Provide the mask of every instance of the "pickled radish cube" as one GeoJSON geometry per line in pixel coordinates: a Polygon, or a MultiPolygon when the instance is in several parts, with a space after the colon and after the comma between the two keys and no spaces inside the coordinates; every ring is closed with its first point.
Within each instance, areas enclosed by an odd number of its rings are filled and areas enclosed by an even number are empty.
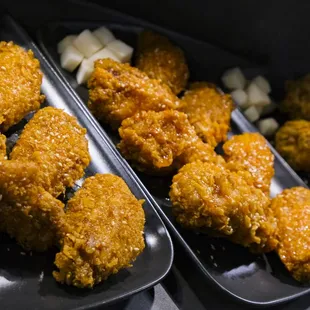
{"type": "Polygon", "coordinates": [[[228,70],[225,72],[224,73],[222,77],[222,81],[225,87],[226,87],[229,89],[244,89],[246,82],[246,80],[240,68],[236,67],[228,70]]]}
{"type": "Polygon", "coordinates": [[[77,82],[79,85],[84,84],[87,82],[90,77],[92,73],[94,68],[93,63],[88,60],[89,59],[84,59],[81,64],[76,75],[76,78],[77,82]]]}
{"type": "Polygon", "coordinates": [[[258,128],[262,135],[267,136],[272,136],[276,132],[279,127],[279,125],[277,121],[273,118],[265,118],[267,119],[260,120],[258,123],[258,128]]]}
{"type": "Polygon", "coordinates": [[[107,49],[108,48],[113,52],[115,53],[122,63],[127,62],[129,62],[132,56],[133,52],[133,48],[125,43],[119,40],[115,40],[107,45],[107,49]]]}
{"type": "Polygon", "coordinates": [[[67,36],[60,41],[57,46],[57,50],[59,54],[63,53],[66,48],[71,45],[73,45],[73,41],[76,39],[77,35],[69,35],[67,36]]]}
{"type": "Polygon", "coordinates": [[[238,106],[242,108],[246,108],[248,105],[248,96],[246,92],[244,90],[240,89],[237,89],[232,92],[231,93],[232,99],[236,102],[238,106]]]}
{"type": "Polygon", "coordinates": [[[252,82],[247,89],[248,101],[249,105],[259,106],[263,106],[267,105],[271,103],[271,100],[269,96],[263,91],[258,87],[256,83],[252,82]]]}
{"type": "Polygon", "coordinates": [[[89,61],[93,63],[97,60],[100,59],[102,59],[109,58],[118,62],[120,62],[120,60],[116,55],[116,54],[112,52],[109,48],[105,47],[93,55],[92,57],[88,58],[88,62],[89,61]]]}
{"type": "Polygon", "coordinates": [[[86,58],[90,57],[102,48],[103,46],[99,40],[92,34],[90,30],[87,29],[82,32],[74,39],[73,44],[86,58]]]}
{"type": "Polygon", "coordinates": [[[82,61],[84,57],[74,46],[70,45],[63,51],[62,55],[61,53],[60,61],[61,67],[66,70],[70,72],[74,71],[82,61]]]}
{"type": "Polygon", "coordinates": [[[254,78],[253,81],[259,88],[267,94],[269,94],[271,91],[271,87],[267,79],[266,79],[262,76],[258,76],[254,78]]]}
{"type": "Polygon", "coordinates": [[[251,106],[245,110],[244,113],[245,117],[251,122],[254,122],[258,120],[260,116],[258,109],[254,106],[251,106]]]}
{"type": "Polygon", "coordinates": [[[116,40],[112,32],[107,28],[103,26],[93,31],[94,36],[105,46],[111,42],[115,40],[116,40]]]}

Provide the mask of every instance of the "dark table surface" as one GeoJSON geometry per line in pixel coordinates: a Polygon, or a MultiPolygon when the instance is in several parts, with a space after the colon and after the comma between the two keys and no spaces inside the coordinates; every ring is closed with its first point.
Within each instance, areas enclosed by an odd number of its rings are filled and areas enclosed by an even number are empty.
{"type": "MultiPolygon", "coordinates": [[[[233,300],[228,296],[214,288],[212,286],[199,271],[185,252],[180,246],[176,240],[173,240],[175,247],[175,258],[173,266],[167,277],[162,282],[151,289],[138,294],[130,298],[119,303],[102,308],[103,309],[116,310],[167,310],[188,309],[193,310],[216,309],[251,309],[250,306],[240,304],[233,300]]],[[[34,39],[36,29],[48,21],[63,19],[64,20],[102,20],[104,16],[104,8],[90,2],[74,1],[61,1],[57,0],[51,1],[36,1],[30,0],[26,1],[2,0],[1,5],[7,9],[28,31],[34,39]]],[[[308,295],[286,304],[273,307],[274,310],[303,310],[310,309],[310,295],[308,295]]],[[[108,5],[108,2],[102,1],[102,5],[108,5]]]]}

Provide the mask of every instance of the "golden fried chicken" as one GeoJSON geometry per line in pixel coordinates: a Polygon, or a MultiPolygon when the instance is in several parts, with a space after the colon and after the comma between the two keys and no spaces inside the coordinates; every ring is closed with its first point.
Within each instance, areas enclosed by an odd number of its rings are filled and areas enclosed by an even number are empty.
{"type": "Polygon", "coordinates": [[[230,95],[224,95],[219,93],[213,86],[208,83],[202,82],[192,83],[189,90],[185,92],[182,101],[184,105],[180,110],[188,115],[189,121],[195,129],[196,132],[201,139],[214,147],[220,142],[227,140],[227,133],[230,128],[230,119],[233,108],[233,102],[230,95]]]}
{"type": "Polygon", "coordinates": [[[77,180],[83,176],[84,170],[88,165],[90,161],[90,156],[88,150],[88,143],[86,137],[86,130],[80,126],[75,118],[66,113],[62,110],[51,107],[47,107],[38,111],[25,127],[20,137],[10,155],[11,159],[15,160],[34,161],[45,177],[45,189],[55,197],[64,192],[66,187],[72,187],[77,180]]]}
{"type": "Polygon", "coordinates": [[[159,112],[149,111],[144,111],[124,120],[119,130],[121,141],[118,146],[122,155],[140,170],[149,173],[163,173],[171,169],[165,169],[172,166],[173,161],[187,149],[192,143],[198,139],[193,128],[189,123],[187,117],[184,113],[173,110],[167,110],[159,112]]]}
{"type": "Polygon", "coordinates": [[[62,230],[64,211],[64,205],[44,190],[42,186],[45,181],[45,177],[38,169],[37,165],[33,163],[22,162],[10,160],[0,161],[0,231],[6,232],[27,250],[32,250],[43,251],[57,243],[62,230]]]}
{"type": "Polygon", "coordinates": [[[212,235],[224,237],[238,244],[248,247],[254,252],[267,252],[273,250],[277,243],[274,237],[276,226],[276,222],[271,213],[270,208],[270,199],[260,190],[254,187],[253,178],[247,171],[239,171],[233,172],[226,169],[224,165],[218,165],[197,161],[186,165],[179,170],[178,174],[173,177],[173,182],[171,187],[170,196],[172,204],[172,210],[178,222],[186,228],[198,230],[206,232],[212,235]]]}
{"type": "Polygon", "coordinates": [[[6,159],[7,158],[6,147],[6,136],[5,136],[1,134],[0,135],[0,160],[6,159]]]}
{"type": "Polygon", "coordinates": [[[227,162],[227,168],[232,171],[245,170],[251,173],[254,179],[254,185],[265,193],[269,195],[271,180],[274,175],[274,156],[269,147],[265,138],[260,133],[246,133],[234,136],[222,146],[225,153],[225,158],[227,162]]]}
{"type": "Polygon", "coordinates": [[[284,101],[280,107],[282,111],[288,114],[291,119],[301,119],[310,120],[310,74],[309,74],[299,79],[294,81],[287,81],[286,86],[286,93],[284,101]]]}
{"type": "Polygon", "coordinates": [[[117,273],[121,269],[130,267],[132,263],[145,247],[143,235],[145,217],[142,205],[143,201],[138,201],[133,195],[124,181],[119,177],[109,174],[98,174],[87,179],[82,187],[67,204],[65,236],[61,242],[61,252],[56,255],[55,265],[60,269],[52,274],[58,282],[79,287],[90,287],[106,279],[109,275],[117,273]]]}
{"type": "Polygon", "coordinates": [[[161,83],[160,81],[148,78],[146,74],[127,64],[121,64],[109,59],[103,59],[95,62],[95,68],[88,83],[89,91],[89,97],[88,106],[90,110],[97,119],[109,123],[114,129],[118,128],[123,120],[134,115],[136,113],[142,111],[160,111],[170,109],[175,109],[180,107],[180,102],[177,97],[173,94],[167,85],[161,83]]]}
{"type": "Polygon", "coordinates": [[[287,121],[277,132],[275,141],[277,150],[281,155],[292,167],[294,169],[298,171],[303,171],[310,172],[310,121],[302,120],[287,121]]]}
{"type": "Polygon", "coordinates": [[[271,207],[278,222],[277,237],[279,241],[277,251],[283,263],[296,280],[303,282],[310,282],[310,199],[310,190],[302,187],[294,187],[296,188],[287,189],[273,199],[272,202],[271,207]]]}
{"type": "Polygon", "coordinates": [[[174,94],[178,94],[185,89],[189,76],[189,71],[183,51],[178,47],[174,45],[165,37],[151,31],[143,31],[139,37],[138,48],[138,53],[136,63],[137,68],[146,73],[150,78],[159,80],[169,86],[174,94]]]}
{"type": "Polygon", "coordinates": [[[21,47],[11,42],[0,42],[0,95],[1,99],[0,104],[0,131],[4,132],[9,129],[12,125],[16,124],[24,118],[28,113],[39,109],[40,105],[44,98],[40,93],[40,88],[42,81],[42,74],[40,70],[40,65],[38,60],[34,58],[33,52],[30,50],[27,52],[21,47]]]}

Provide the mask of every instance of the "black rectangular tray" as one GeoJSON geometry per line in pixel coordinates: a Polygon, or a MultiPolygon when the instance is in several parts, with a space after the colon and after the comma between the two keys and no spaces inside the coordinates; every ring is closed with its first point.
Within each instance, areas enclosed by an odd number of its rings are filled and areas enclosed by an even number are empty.
{"type": "MultiPolygon", "coordinates": [[[[171,178],[151,177],[137,172],[141,185],[146,187],[158,204],[157,208],[171,232],[175,235],[206,277],[214,284],[240,301],[257,306],[266,306],[288,301],[310,292],[309,286],[303,286],[298,283],[290,276],[277,256],[273,253],[267,255],[255,256],[249,253],[246,249],[222,240],[214,239],[185,230],[176,223],[171,211],[171,206],[168,195],[171,178]]],[[[48,24],[40,29],[37,34],[38,43],[49,60],[59,75],[62,81],[70,90],[73,97],[82,104],[87,102],[88,94],[86,87],[77,85],[74,74],[69,73],[61,69],[56,48],[57,43],[67,34],[77,33],[86,28],[93,29],[102,25],[109,27],[115,34],[119,38],[135,47],[138,33],[145,27],[162,33],[170,38],[184,50],[189,63],[191,74],[191,80],[206,80],[217,83],[223,71],[229,67],[238,66],[249,69],[253,64],[237,56],[206,43],[198,41],[193,39],[138,20],[134,21],[133,18],[115,15],[113,21],[113,12],[107,10],[104,15],[110,17],[100,22],[73,22],[60,21],[48,24]]],[[[273,197],[285,188],[296,186],[307,186],[272,147],[275,157],[275,176],[272,182],[271,193],[273,197]]],[[[232,115],[232,134],[237,134],[247,131],[255,131],[254,127],[247,121],[239,110],[235,110],[232,115]]],[[[107,126],[102,124],[102,132],[107,135],[115,145],[120,138],[107,126]]]]}
{"type": "MultiPolygon", "coordinates": [[[[31,49],[39,60],[41,64],[41,69],[44,75],[41,92],[47,97],[44,105],[52,106],[63,109],[70,114],[76,116],[80,124],[88,130],[89,150],[92,158],[90,166],[86,170],[86,177],[98,173],[112,173],[122,177],[138,199],[145,199],[144,208],[146,217],[145,234],[146,248],[134,263],[132,268],[122,270],[118,274],[110,276],[108,280],[92,289],[79,289],[58,284],[51,275],[54,269],[53,262],[55,257],[56,249],[41,254],[31,253],[26,253],[13,241],[4,234],[0,235],[0,309],[58,309],[86,309],[95,308],[101,305],[124,298],[155,285],[168,273],[173,261],[173,248],[170,236],[153,206],[153,202],[148,197],[140,186],[134,179],[124,163],[115,153],[111,145],[93,123],[93,119],[87,110],[69,94],[66,88],[55,75],[53,70],[36,46],[18,24],[9,16],[0,16],[0,40],[13,41],[26,49],[31,49]]],[[[11,148],[23,127],[32,115],[30,115],[6,133],[11,148]]]]}

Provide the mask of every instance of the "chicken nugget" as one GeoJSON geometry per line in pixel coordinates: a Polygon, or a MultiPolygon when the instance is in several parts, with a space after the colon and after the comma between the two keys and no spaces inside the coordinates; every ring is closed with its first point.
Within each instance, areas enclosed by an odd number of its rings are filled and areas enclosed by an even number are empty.
{"type": "Polygon", "coordinates": [[[280,258],[294,278],[298,281],[303,282],[310,282],[310,199],[310,190],[302,187],[294,187],[296,188],[287,189],[273,199],[271,205],[274,214],[278,222],[277,237],[279,241],[277,249],[280,258]]]}
{"type": "Polygon", "coordinates": [[[45,183],[44,176],[38,169],[37,165],[33,163],[5,160],[7,161],[0,161],[0,231],[6,232],[27,250],[32,250],[43,251],[57,243],[62,230],[64,211],[64,205],[44,190],[42,186],[45,183]]]}
{"type": "Polygon", "coordinates": [[[233,171],[244,170],[249,171],[252,175],[254,179],[254,185],[265,193],[269,195],[271,180],[274,175],[274,156],[269,147],[265,138],[258,133],[246,133],[234,136],[222,146],[225,153],[225,157],[227,161],[227,168],[233,171]]]}
{"type": "Polygon", "coordinates": [[[224,237],[236,243],[247,247],[254,252],[267,252],[272,251],[275,247],[277,242],[274,237],[276,226],[276,222],[270,210],[270,199],[260,190],[254,187],[253,182],[253,177],[246,171],[241,171],[233,172],[226,169],[224,165],[216,165],[212,163],[205,163],[197,161],[186,165],[179,170],[178,174],[174,176],[170,192],[170,197],[172,204],[172,210],[178,222],[186,228],[202,231],[217,236],[224,237]]]}
{"type": "Polygon", "coordinates": [[[205,82],[198,82],[191,84],[190,89],[186,91],[182,99],[183,105],[180,110],[188,115],[189,121],[200,138],[214,147],[219,143],[227,140],[227,133],[230,128],[230,123],[231,113],[233,109],[233,102],[230,95],[224,94],[220,94],[215,87],[205,82]]]}
{"type": "Polygon", "coordinates": [[[138,53],[136,63],[137,68],[146,73],[150,78],[159,80],[169,86],[173,93],[177,95],[178,94],[185,89],[189,76],[189,70],[183,51],[178,47],[174,45],[165,37],[151,31],[143,31],[139,37],[138,48],[138,53]]]}
{"type": "Polygon", "coordinates": [[[5,136],[1,134],[0,135],[0,160],[7,159],[6,144],[6,136],[5,136]]]}
{"type": "Polygon", "coordinates": [[[12,42],[0,42],[0,95],[1,99],[0,104],[0,131],[5,132],[12,126],[16,124],[23,119],[26,115],[32,111],[38,110],[45,97],[39,93],[42,81],[42,74],[40,70],[40,65],[38,60],[34,58],[33,52],[31,50],[27,51],[12,42]]]}
{"type": "Polygon", "coordinates": [[[97,119],[110,124],[112,128],[117,129],[123,120],[134,115],[136,113],[142,111],[160,111],[170,109],[175,109],[180,107],[180,101],[172,92],[167,85],[163,84],[159,81],[154,79],[150,79],[146,74],[127,64],[121,64],[109,59],[103,59],[95,62],[95,68],[88,83],[89,91],[89,97],[88,106],[90,110],[97,119]]]}
{"type": "Polygon", "coordinates": [[[109,275],[114,274],[123,268],[130,267],[132,263],[145,247],[143,235],[145,217],[142,205],[143,201],[135,198],[126,184],[120,177],[109,174],[98,174],[85,180],[82,187],[68,203],[66,215],[66,233],[61,243],[61,252],[56,255],[55,263],[59,270],[52,273],[58,282],[79,287],[90,287],[106,279],[109,275]]]}
{"type": "Polygon", "coordinates": [[[90,161],[90,156],[88,150],[88,143],[86,137],[86,129],[81,127],[75,118],[66,113],[62,110],[51,107],[47,107],[38,111],[25,127],[20,137],[11,153],[10,158],[14,160],[34,161],[45,176],[46,183],[44,188],[55,197],[64,192],[66,187],[72,187],[77,180],[83,176],[84,170],[88,165],[90,161]]]}
{"type": "Polygon", "coordinates": [[[277,150],[286,161],[297,171],[303,171],[310,172],[310,121],[302,120],[287,121],[277,132],[275,141],[277,150]]]}

